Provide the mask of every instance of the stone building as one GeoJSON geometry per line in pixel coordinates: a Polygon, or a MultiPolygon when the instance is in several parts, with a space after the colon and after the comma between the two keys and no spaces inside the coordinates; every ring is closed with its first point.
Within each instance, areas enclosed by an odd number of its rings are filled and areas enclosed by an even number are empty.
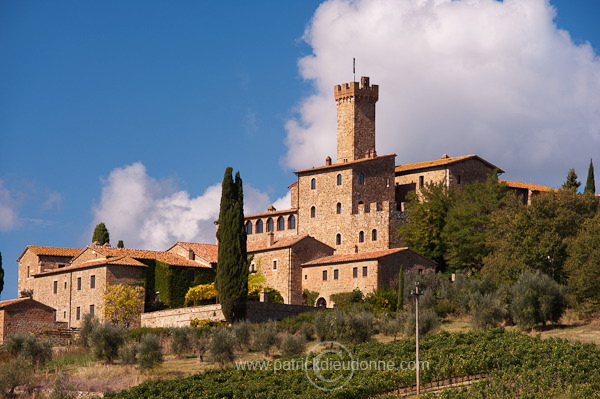
{"type": "Polygon", "coordinates": [[[51,307],[30,298],[21,298],[12,300],[0,301],[0,344],[2,344],[11,337],[17,334],[37,333],[35,332],[56,330],[62,327],[66,327],[66,323],[59,323],[55,322],[55,310],[51,307]]]}
{"type": "MultiPolygon", "coordinates": [[[[104,301],[103,296],[107,286],[120,284],[146,286],[149,273],[153,263],[157,261],[171,268],[178,268],[184,270],[190,283],[195,279],[198,273],[205,272],[213,275],[213,269],[204,257],[216,246],[192,245],[198,252],[186,250],[186,257],[176,253],[178,248],[188,243],[178,243],[169,249],[175,252],[125,249],[93,245],[80,249],[47,247],[28,247],[19,258],[19,285],[19,289],[32,290],[33,299],[54,309],[54,321],[64,322],[70,327],[79,327],[84,314],[91,313],[104,321],[104,301]],[[21,279],[21,271],[29,272],[28,277],[21,279]],[[206,252],[201,252],[202,247],[206,252]]],[[[148,293],[144,292],[145,299],[154,298],[155,292],[148,293]]]]}
{"type": "MultiPolygon", "coordinates": [[[[245,216],[249,252],[252,256],[250,273],[259,272],[266,278],[266,284],[280,292],[286,304],[305,304],[304,289],[319,293],[316,305],[332,307],[331,295],[359,289],[365,294],[382,287],[393,285],[400,267],[422,271],[435,271],[436,263],[401,246],[396,233],[409,192],[414,191],[418,194],[423,186],[432,182],[442,182],[448,187],[484,180],[491,174],[502,174],[503,170],[476,155],[452,157],[444,155],[438,160],[407,164],[396,164],[396,154],[378,155],[376,149],[375,111],[379,93],[379,85],[371,85],[368,77],[362,77],[360,81],[334,86],[334,94],[337,110],[337,156],[335,162],[328,156],[322,166],[295,171],[296,181],[289,186],[291,201],[289,209],[278,210],[271,206],[263,213],[245,216]]],[[[151,278],[152,260],[188,272],[188,281],[195,280],[199,273],[209,276],[217,264],[217,245],[183,242],[177,242],[165,251],[144,251],[93,246],[82,249],[28,246],[19,258],[19,291],[32,289],[35,299],[56,309],[56,319],[77,327],[83,313],[92,312],[102,317],[102,293],[109,284],[141,284],[151,278]]],[[[505,182],[527,204],[538,192],[553,190],[546,187],[515,182],[505,182]]],[[[147,292],[145,300],[158,299],[160,292],[147,292]]]]}

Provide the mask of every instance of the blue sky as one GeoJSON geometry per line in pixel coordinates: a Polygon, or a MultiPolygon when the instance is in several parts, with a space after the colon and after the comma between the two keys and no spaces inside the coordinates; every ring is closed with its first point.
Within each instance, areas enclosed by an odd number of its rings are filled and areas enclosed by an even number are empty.
{"type": "Polygon", "coordinates": [[[397,164],[435,159],[445,152],[455,156],[476,153],[507,171],[506,179],[559,186],[572,166],[584,181],[590,157],[600,162],[600,65],[598,60],[600,4],[584,0],[506,0],[503,4],[491,0],[427,1],[417,7],[417,1],[329,1],[319,8],[320,1],[237,1],[207,2],[183,1],[150,1],[0,1],[0,250],[6,275],[2,300],[17,297],[16,259],[27,245],[81,247],[89,243],[95,223],[105,221],[114,244],[121,238],[127,247],[164,249],[177,240],[214,242],[213,226],[220,181],[226,165],[240,170],[247,192],[247,212],[259,212],[274,202],[284,207],[287,186],[295,180],[293,170],[322,164],[326,155],[335,155],[335,113],[331,87],[352,80],[352,57],[357,57],[357,75],[367,75],[382,87],[378,109],[378,153],[398,153],[397,164]],[[557,13],[554,21],[548,13],[553,5],[557,13]]]}

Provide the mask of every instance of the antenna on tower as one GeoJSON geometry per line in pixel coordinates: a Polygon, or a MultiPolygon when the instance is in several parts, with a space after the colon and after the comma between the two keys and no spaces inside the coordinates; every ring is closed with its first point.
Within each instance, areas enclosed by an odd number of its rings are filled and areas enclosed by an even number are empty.
{"type": "Polygon", "coordinates": [[[356,82],[355,71],[355,58],[353,58],[353,81],[356,82]]]}

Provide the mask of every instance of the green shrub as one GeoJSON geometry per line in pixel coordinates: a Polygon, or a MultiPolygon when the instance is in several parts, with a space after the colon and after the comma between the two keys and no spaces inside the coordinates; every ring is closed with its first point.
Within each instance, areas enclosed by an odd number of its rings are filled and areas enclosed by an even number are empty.
{"type": "Polygon", "coordinates": [[[496,293],[487,293],[483,295],[479,293],[474,294],[472,297],[472,301],[470,305],[470,313],[471,322],[475,328],[485,330],[498,327],[506,318],[508,314],[507,306],[496,293]]]}
{"type": "Polygon", "coordinates": [[[367,342],[372,336],[374,332],[374,318],[371,312],[361,310],[345,311],[336,310],[330,311],[319,312],[315,318],[314,323],[315,333],[320,341],[338,341],[344,343],[356,343],[367,342]]]}
{"type": "Polygon", "coordinates": [[[404,321],[399,317],[393,317],[387,314],[383,314],[378,321],[378,328],[381,333],[387,336],[393,336],[395,341],[397,336],[401,333],[404,327],[404,321]]]}
{"type": "Polygon", "coordinates": [[[510,289],[511,295],[510,312],[513,319],[517,326],[523,330],[531,329],[541,322],[544,326],[549,321],[556,322],[560,319],[566,307],[565,292],[565,287],[558,284],[557,282],[547,275],[538,271],[534,273],[525,271],[510,289]]]}
{"type": "Polygon", "coordinates": [[[4,363],[0,363],[0,392],[1,392],[8,397],[12,396],[16,387],[23,385],[29,386],[33,381],[34,369],[30,359],[18,356],[4,363]]]}
{"type": "Polygon", "coordinates": [[[211,339],[210,334],[208,330],[195,330],[191,335],[190,340],[191,338],[191,345],[193,350],[199,357],[200,362],[204,362],[204,357],[209,348],[209,346],[211,339]]]}
{"type": "Polygon", "coordinates": [[[233,325],[233,331],[236,337],[237,347],[241,350],[248,348],[250,344],[252,333],[252,326],[249,322],[242,321],[233,325]]]}
{"type": "Polygon", "coordinates": [[[52,344],[48,341],[42,341],[32,334],[18,334],[8,339],[5,345],[6,350],[15,355],[20,356],[25,359],[28,359],[38,368],[42,366],[52,358],[52,344]]]}
{"type": "Polygon", "coordinates": [[[189,352],[191,344],[190,341],[190,336],[192,333],[191,327],[179,327],[171,329],[171,353],[175,355],[179,358],[182,358],[185,354],[189,352]]]}
{"type": "Polygon", "coordinates": [[[363,302],[363,293],[359,289],[355,289],[350,292],[345,292],[331,295],[331,301],[335,303],[337,308],[343,310],[351,308],[354,305],[363,302]]]}
{"type": "Polygon", "coordinates": [[[83,314],[83,316],[79,334],[79,343],[88,349],[90,347],[89,340],[92,331],[100,324],[98,320],[94,315],[90,313],[83,314]]]}
{"type": "Polygon", "coordinates": [[[122,364],[132,365],[137,363],[137,356],[139,347],[139,343],[137,341],[129,340],[123,346],[119,348],[118,355],[119,359],[121,360],[122,364]]]}
{"type": "Polygon", "coordinates": [[[365,296],[365,303],[369,305],[372,310],[378,311],[387,310],[391,311],[395,311],[398,301],[397,295],[397,291],[386,287],[382,287],[370,293],[365,296]]]}
{"type": "Polygon", "coordinates": [[[285,333],[280,342],[279,348],[283,357],[290,357],[304,353],[306,340],[302,335],[298,336],[287,333],[285,333]]]}
{"type": "Polygon", "coordinates": [[[89,342],[92,353],[96,359],[111,363],[117,358],[119,349],[124,342],[125,331],[121,328],[113,325],[109,323],[105,323],[94,328],[91,332],[89,338],[89,342]]]}
{"type": "MultiPolygon", "coordinates": [[[[424,308],[419,308],[419,335],[424,335],[433,330],[439,326],[440,322],[439,318],[436,312],[432,309],[424,308]]],[[[414,309],[409,310],[411,311],[405,312],[404,317],[405,315],[404,331],[405,335],[410,336],[414,336],[415,332],[416,326],[415,327],[416,319],[414,309]]]]}
{"type": "Polygon", "coordinates": [[[315,306],[316,301],[319,296],[319,293],[315,291],[307,290],[309,289],[304,289],[303,292],[303,296],[305,300],[306,305],[309,306],[315,306]]]}
{"type": "Polygon", "coordinates": [[[215,329],[208,345],[208,352],[211,358],[215,362],[219,362],[222,366],[226,363],[232,362],[235,358],[234,350],[233,349],[235,345],[235,335],[231,329],[225,327],[222,327],[215,329]]]}
{"type": "Polygon", "coordinates": [[[262,352],[266,356],[268,356],[270,351],[271,347],[276,345],[278,341],[278,331],[277,327],[275,323],[270,322],[268,323],[257,324],[254,326],[253,339],[252,346],[254,350],[262,352]]]}
{"type": "Polygon", "coordinates": [[[315,331],[313,324],[307,323],[303,323],[297,332],[300,336],[304,337],[305,341],[311,341],[314,339],[315,331]]]}
{"type": "Polygon", "coordinates": [[[156,334],[146,334],[141,340],[139,344],[137,356],[137,362],[141,370],[148,370],[153,369],[162,364],[164,360],[159,338],[156,334]]]}
{"type": "Polygon", "coordinates": [[[288,317],[281,320],[277,321],[277,324],[281,330],[285,330],[294,335],[303,325],[308,324],[312,324],[318,312],[311,311],[309,312],[305,312],[293,317],[288,317]]]}

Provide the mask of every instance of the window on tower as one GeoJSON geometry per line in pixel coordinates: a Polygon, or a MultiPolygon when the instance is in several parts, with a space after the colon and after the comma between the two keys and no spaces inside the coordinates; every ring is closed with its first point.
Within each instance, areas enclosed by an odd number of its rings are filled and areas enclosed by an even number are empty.
{"type": "Polygon", "coordinates": [[[317,179],[313,178],[311,180],[311,189],[314,189],[312,190],[316,189],[316,180],[317,179]]]}
{"type": "Polygon", "coordinates": [[[342,185],[342,176],[343,175],[339,174],[337,176],[337,184],[338,186],[342,185]]]}
{"type": "Polygon", "coordinates": [[[263,233],[263,223],[260,219],[256,221],[256,233],[263,233]]]}
{"type": "Polygon", "coordinates": [[[246,224],[246,231],[248,235],[251,235],[253,232],[253,228],[251,220],[250,222],[249,220],[246,224]]]}
{"type": "Polygon", "coordinates": [[[358,184],[363,185],[365,184],[365,179],[364,172],[363,174],[362,172],[358,174],[358,184]]]}
{"type": "Polygon", "coordinates": [[[313,205],[313,208],[312,206],[310,212],[311,214],[311,218],[317,217],[316,216],[316,209],[313,205]]]}
{"type": "Polygon", "coordinates": [[[285,229],[285,219],[281,216],[280,216],[277,221],[277,230],[280,231],[285,229]]]}
{"type": "Polygon", "coordinates": [[[336,212],[337,214],[341,214],[342,212],[342,205],[341,203],[337,203],[336,208],[336,212]]]}
{"type": "Polygon", "coordinates": [[[295,229],[296,227],[296,219],[294,215],[290,215],[288,219],[288,229],[295,229]]]}
{"type": "Polygon", "coordinates": [[[271,232],[274,231],[274,222],[272,218],[269,218],[267,221],[267,232],[271,232]]]}

